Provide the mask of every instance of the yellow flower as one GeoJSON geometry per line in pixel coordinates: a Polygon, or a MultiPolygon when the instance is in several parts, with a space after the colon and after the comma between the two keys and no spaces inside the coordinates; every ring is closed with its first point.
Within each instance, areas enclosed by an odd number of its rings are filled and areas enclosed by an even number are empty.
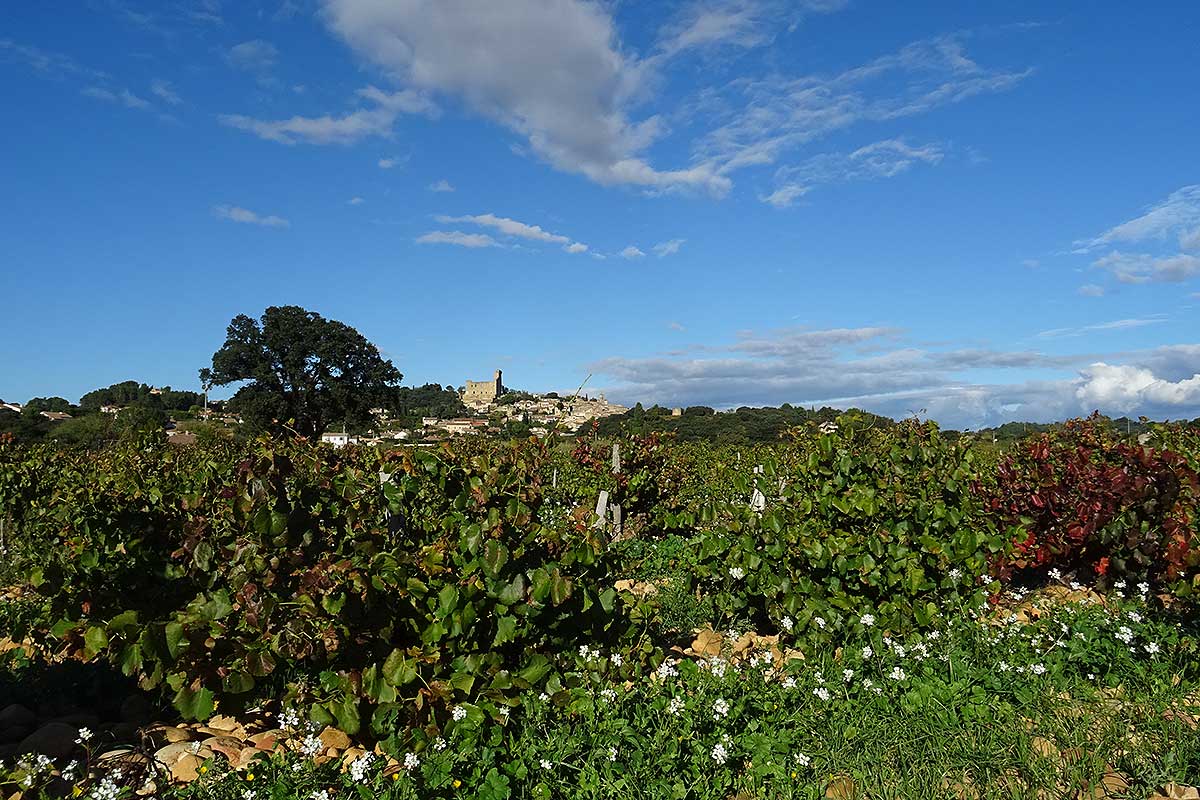
{"type": "Polygon", "coordinates": [[[249,781],[253,781],[255,777],[253,773],[248,773],[246,776],[246,780],[249,781]]]}
{"type": "Polygon", "coordinates": [[[83,793],[81,788],[75,785],[72,790],[72,796],[77,797],[83,793]]]}
{"type": "Polygon", "coordinates": [[[207,772],[208,770],[207,766],[201,766],[199,770],[202,774],[207,772]]]}
{"type": "Polygon", "coordinates": [[[393,781],[397,781],[399,778],[399,772],[394,772],[393,774],[392,772],[392,777],[393,781]]]}
{"type": "Polygon", "coordinates": [[[461,780],[457,779],[456,778],[453,782],[453,786],[455,789],[460,788],[462,784],[461,780]]]}
{"type": "Polygon", "coordinates": [[[791,776],[794,780],[797,776],[797,773],[792,771],[791,776]]]}

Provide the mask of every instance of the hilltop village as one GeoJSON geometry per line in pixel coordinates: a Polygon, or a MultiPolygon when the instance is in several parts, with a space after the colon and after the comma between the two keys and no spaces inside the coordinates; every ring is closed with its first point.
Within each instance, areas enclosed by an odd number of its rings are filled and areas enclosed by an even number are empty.
{"type": "Polygon", "coordinates": [[[384,408],[373,409],[377,424],[376,428],[364,434],[353,435],[344,431],[326,431],[320,438],[324,442],[338,447],[354,443],[381,443],[391,439],[434,443],[453,436],[520,432],[539,437],[547,436],[552,432],[562,436],[571,436],[589,421],[625,413],[629,408],[607,401],[602,393],[596,396],[578,395],[564,397],[554,392],[539,394],[512,390],[504,386],[502,370],[497,369],[491,380],[479,381],[467,380],[458,394],[467,413],[458,416],[442,418],[423,416],[418,427],[403,425],[384,408]]]}

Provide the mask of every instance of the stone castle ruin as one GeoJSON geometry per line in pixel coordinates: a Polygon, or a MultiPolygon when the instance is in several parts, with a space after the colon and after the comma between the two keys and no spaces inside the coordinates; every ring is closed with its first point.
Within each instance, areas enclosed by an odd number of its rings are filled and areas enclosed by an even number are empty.
{"type": "Polygon", "coordinates": [[[466,381],[462,397],[463,404],[473,406],[490,405],[505,392],[502,382],[502,371],[497,368],[492,381],[466,381]]]}

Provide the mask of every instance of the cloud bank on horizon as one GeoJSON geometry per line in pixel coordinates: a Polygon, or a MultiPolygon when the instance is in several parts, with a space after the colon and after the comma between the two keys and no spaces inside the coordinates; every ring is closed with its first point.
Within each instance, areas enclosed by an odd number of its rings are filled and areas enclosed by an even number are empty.
{"type": "MultiPolygon", "coordinates": [[[[185,261],[212,278],[188,287],[188,311],[172,319],[182,356],[168,364],[140,353],[140,329],[157,319],[152,294],[126,296],[129,330],[102,319],[96,343],[45,338],[46,352],[13,365],[0,392],[62,393],[36,368],[50,357],[82,391],[108,382],[101,343],[126,342],[124,373],[163,369],[178,386],[194,379],[173,363],[204,362],[207,337],[230,316],[230,286],[240,303],[304,302],[372,331],[408,375],[440,382],[487,372],[503,358],[534,387],[563,388],[587,371],[615,400],[672,405],[850,404],[893,416],[919,411],[959,427],[1090,413],[1200,417],[1200,178],[1190,137],[1200,123],[1200,103],[1183,103],[1200,60],[1185,34],[1200,10],[1180,7],[1125,21],[1118,59],[1110,11],[1073,11],[1049,20],[1038,6],[1001,9],[879,8],[844,0],[674,0],[661,4],[617,4],[587,0],[264,0],[260,2],[110,0],[81,16],[46,7],[22,16],[0,39],[0,67],[31,111],[10,149],[17,165],[3,230],[28,268],[67,269],[56,309],[80,311],[105,291],[97,274],[134,284],[149,262],[185,261]],[[78,118],[102,133],[86,154],[49,133],[78,118]],[[489,332],[473,344],[407,334],[441,326],[489,332]],[[1113,101],[1103,86],[1131,79],[1147,91],[1113,101]],[[62,215],[78,221],[70,238],[42,226],[62,215]],[[383,300],[414,303],[400,316],[372,303],[383,300]],[[75,166],[59,178],[56,150],[75,166]],[[93,29],[114,47],[88,45],[93,29]]],[[[35,283],[17,279],[13,309],[31,321],[51,313],[35,283]]]]}

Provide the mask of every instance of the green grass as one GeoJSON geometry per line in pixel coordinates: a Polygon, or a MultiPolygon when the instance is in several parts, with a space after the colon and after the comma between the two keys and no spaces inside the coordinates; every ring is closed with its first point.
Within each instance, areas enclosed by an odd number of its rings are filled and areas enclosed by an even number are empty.
{"type": "Polygon", "coordinates": [[[544,694],[530,694],[506,714],[487,700],[459,707],[462,717],[415,733],[412,769],[378,759],[356,780],[336,762],[318,764],[297,752],[264,760],[247,772],[234,773],[215,759],[199,782],[159,792],[160,797],[196,800],[270,800],[344,797],[610,800],[614,798],[822,798],[832,782],[870,798],[1050,798],[1085,796],[1106,777],[1128,784],[1114,797],[1147,797],[1167,782],[1196,783],[1200,778],[1200,736],[1187,716],[1200,717],[1196,639],[1184,622],[1150,614],[1141,602],[1110,603],[1106,609],[1098,604],[1041,605],[1037,621],[1027,623],[1003,611],[984,622],[967,613],[946,620],[937,633],[900,642],[873,628],[784,664],[779,652],[761,649],[734,657],[726,637],[724,657],[679,660],[649,674],[610,652],[579,654],[576,668],[544,694]]]}

